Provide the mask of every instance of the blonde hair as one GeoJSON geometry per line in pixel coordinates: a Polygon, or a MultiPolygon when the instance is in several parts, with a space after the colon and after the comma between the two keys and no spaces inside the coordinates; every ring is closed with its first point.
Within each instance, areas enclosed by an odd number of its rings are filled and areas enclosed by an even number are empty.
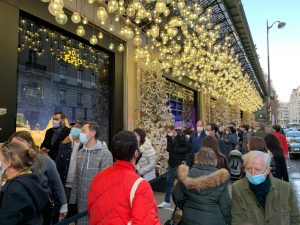
{"type": "Polygon", "coordinates": [[[7,142],[1,145],[0,150],[1,154],[3,155],[4,159],[10,163],[12,168],[20,171],[28,169],[32,166],[37,156],[37,152],[32,148],[28,148],[26,145],[19,141],[16,141],[12,142],[7,142]]]}
{"type": "Polygon", "coordinates": [[[217,157],[213,150],[210,148],[206,147],[202,147],[195,155],[194,164],[196,165],[211,166],[216,167],[217,165],[217,157]]]}

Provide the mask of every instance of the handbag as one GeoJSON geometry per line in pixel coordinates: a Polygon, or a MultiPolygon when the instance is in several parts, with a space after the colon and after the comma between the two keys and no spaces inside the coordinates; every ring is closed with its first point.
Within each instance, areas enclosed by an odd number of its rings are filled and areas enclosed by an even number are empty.
{"type": "Polygon", "coordinates": [[[171,219],[167,220],[164,224],[165,225],[180,225],[181,223],[182,215],[176,214],[177,209],[178,209],[177,205],[176,205],[172,214],[171,219]]]}

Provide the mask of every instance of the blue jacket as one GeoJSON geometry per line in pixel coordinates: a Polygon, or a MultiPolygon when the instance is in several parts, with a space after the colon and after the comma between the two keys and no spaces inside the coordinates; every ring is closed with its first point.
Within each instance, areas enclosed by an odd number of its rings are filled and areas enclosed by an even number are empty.
{"type": "Polygon", "coordinates": [[[201,147],[202,139],[206,136],[208,135],[205,134],[205,130],[203,130],[201,134],[198,137],[198,133],[196,131],[191,134],[189,140],[189,141],[192,146],[192,153],[198,152],[201,147]]]}

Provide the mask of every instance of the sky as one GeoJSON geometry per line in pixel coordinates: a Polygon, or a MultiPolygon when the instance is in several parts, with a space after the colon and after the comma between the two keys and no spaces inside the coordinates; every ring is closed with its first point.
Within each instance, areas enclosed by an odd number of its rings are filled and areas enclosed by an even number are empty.
{"type": "Polygon", "coordinates": [[[257,47],[257,51],[262,69],[267,75],[267,33],[266,22],[269,21],[269,26],[274,22],[279,20],[285,22],[286,26],[282,29],[278,29],[276,23],[269,31],[270,63],[270,76],[280,102],[288,102],[293,89],[294,89],[300,86],[300,0],[242,0],[243,5],[251,32],[254,43],[257,47]]]}

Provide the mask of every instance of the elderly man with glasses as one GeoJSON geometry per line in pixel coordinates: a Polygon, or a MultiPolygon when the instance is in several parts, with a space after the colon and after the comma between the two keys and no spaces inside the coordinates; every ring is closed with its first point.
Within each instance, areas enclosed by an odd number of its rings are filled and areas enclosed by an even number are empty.
{"type": "Polygon", "coordinates": [[[273,177],[270,172],[271,171],[270,164],[271,159],[269,154],[258,151],[252,151],[245,155],[244,156],[244,162],[246,177],[234,183],[232,189],[232,225],[252,224],[253,225],[293,225],[300,224],[300,216],[296,196],[290,184],[286,182],[273,177]]]}

